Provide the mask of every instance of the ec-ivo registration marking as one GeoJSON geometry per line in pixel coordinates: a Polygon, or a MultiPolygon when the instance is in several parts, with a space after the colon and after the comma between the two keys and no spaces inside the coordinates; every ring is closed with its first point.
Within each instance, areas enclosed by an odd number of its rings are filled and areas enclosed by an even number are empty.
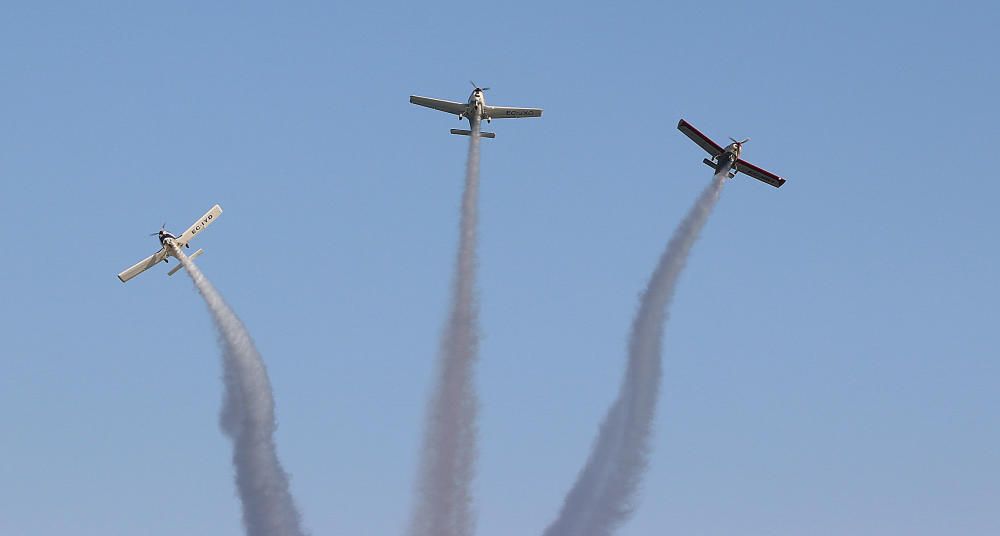
{"type": "Polygon", "coordinates": [[[209,222],[213,219],[213,214],[208,214],[205,218],[198,223],[192,230],[192,235],[196,234],[206,227],[209,222]]]}

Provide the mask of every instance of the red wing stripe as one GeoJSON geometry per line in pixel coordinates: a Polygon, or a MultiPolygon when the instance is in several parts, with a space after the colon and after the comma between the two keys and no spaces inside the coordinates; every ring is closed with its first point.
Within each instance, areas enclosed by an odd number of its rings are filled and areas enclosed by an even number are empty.
{"type": "Polygon", "coordinates": [[[752,169],[762,174],[770,176],[776,179],[780,178],[778,176],[741,159],[738,162],[739,167],[747,167],[752,169]]]}
{"type": "Polygon", "coordinates": [[[737,162],[737,170],[757,179],[770,184],[775,187],[779,187],[784,184],[785,179],[745,161],[740,158],[737,162]]]}
{"type": "Polygon", "coordinates": [[[687,122],[683,119],[681,119],[678,124],[678,129],[694,141],[700,146],[708,152],[712,153],[713,148],[715,152],[713,156],[719,156],[723,151],[722,147],[687,122]]]}

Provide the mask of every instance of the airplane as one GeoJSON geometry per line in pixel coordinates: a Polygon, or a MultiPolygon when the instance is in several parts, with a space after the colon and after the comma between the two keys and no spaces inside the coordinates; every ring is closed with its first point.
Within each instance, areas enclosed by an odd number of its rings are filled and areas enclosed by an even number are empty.
{"type": "MultiPolygon", "coordinates": [[[[484,92],[491,88],[481,88],[475,82],[471,82],[474,88],[466,103],[443,100],[419,96],[411,95],[409,101],[414,104],[457,115],[459,120],[468,119],[470,123],[470,129],[477,127],[479,122],[484,118],[488,124],[493,119],[538,117],[542,115],[543,110],[536,108],[522,108],[499,106],[491,106],[486,104],[484,92]]],[[[471,130],[450,129],[451,134],[471,136],[471,130]]],[[[486,138],[495,138],[495,133],[489,132],[480,132],[480,136],[486,138]]]]}
{"type": "MultiPolygon", "coordinates": [[[[131,267],[118,274],[118,278],[124,283],[160,262],[168,262],[167,257],[172,256],[177,257],[181,247],[190,247],[189,243],[192,239],[220,216],[223,211],[217,203],[203,216],[188,228],[179,238],[165,229],[165,223],[157,233],[154,233],[150,236],[157,236],[162,248],[152,255],[140,261],[131,267]]],[[[167,276],[172,276],[184,266],[179,264],[168,272],[167,276]]],[[[203,253],[204,249],[199,249],[188,258],[193,260],[203,253]]]]}
{"type": "Polygon", "coordinates": [[[716,170],[716,174],[725,172],[729,178],[735,177],[736,173],[740,172],[777,188],[782,186],[787,180],[741,159],[740,156],[743,144],[749,142],[750,137],[740,141],[730,138],[733,142],[724,148],[703,134],[683,119],[678,122],[677,128],[688,137],[711,155],[712,159],[704,159],[703,163],[716,170]]]}

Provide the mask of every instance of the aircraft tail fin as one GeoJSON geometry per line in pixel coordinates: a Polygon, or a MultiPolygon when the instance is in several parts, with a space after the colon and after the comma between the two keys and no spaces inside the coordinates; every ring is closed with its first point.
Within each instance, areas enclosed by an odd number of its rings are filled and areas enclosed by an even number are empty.
{"type": "MultiPolygon", "coordinates": [[[[174,275],[175,273],[179,271],[183,268],[183,264],[178,262],[178,265],[169,271],[167,275],[170,276],[174,275]]],[[[198,249],[197,251],[188,257],[189,260],[193,260],[205,252],[203,249],[198,249]]]]}
{"type": "MultiPolygon", "coordinates": [[[[455,129],[450,129],[451,134],[469,136],[471,136],[471,131],[467,130],[455,129]]],[[[496,137],[495,133],[491,132],[480,132],[480,136],[483,138],[494,138],[496,137]]]]}
{"type": "Polygon", "coordinates": [[[703,163],[714,169],[716,168],[716,163],[713,162],[707,158],[703,160],[703,163]]]}

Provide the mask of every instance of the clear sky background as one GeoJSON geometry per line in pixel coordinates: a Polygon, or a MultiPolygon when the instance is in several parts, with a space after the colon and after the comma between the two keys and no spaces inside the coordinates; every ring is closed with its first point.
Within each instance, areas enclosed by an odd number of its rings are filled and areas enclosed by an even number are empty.
{"type": "Polygon", "coordinates": [[[744,157],[789,179],[780,191],[742,176],[730,182],[682,277],[667,329],[663,388],[651,464],[636,515],[620,534],[779,535],[1000,534],[1000,427],[996,147],[998,143],[996,2],[761,2],[736,3],[451,2],[447,3],[5,3],[0,18],[0,336],[0,534],[242,534],[227,441],[216,426],[221,397],[219,354],[207,311],[186,276],[166,278],[164,265],[123,286],[114,275],[159,247],[151,234],[164,222],[179,233],[216,202],[226,213],[195,245],[207,249],[199,264],[249,327],[268,365],[278,406],[278,450],[311,533],[402,535],[409,515],[424,413],[451,279],[467,139],[447,134],[461,125],[454,117],[408,104],[410,93],[464,101],[472,80],[491,87],[489,103],[545,108],[543,119],[492,123],[497,139],[483,141],[480,255],[483,344],[477,378],[482,404],[477,499],[478,535],[539,534],[557,513],[620,381],[627,333],[641,289],[675,225],[711,176],[700,149],[675,130],[681,116],[715,138],[752,136],[744,157]]]}

